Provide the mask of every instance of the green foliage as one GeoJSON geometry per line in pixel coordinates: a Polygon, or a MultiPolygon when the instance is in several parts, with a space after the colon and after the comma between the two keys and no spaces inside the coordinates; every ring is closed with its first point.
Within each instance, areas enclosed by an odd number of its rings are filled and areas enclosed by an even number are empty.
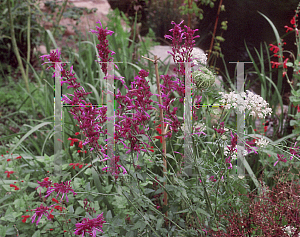
{"type": "MultiPolygon", "coordinates": [[[[32,6],[30,13],[28,10],[28,4],[26,1],[18,0],[5,0],[1,2],[0,9],[0,48],[0,57],[1,67],[5,74],[1,75],[4,79],[7,72],[6,68],[10,65],[14,68],[18,67],[17,60],[15,55],[13,51],[11,40],[11,31],[8,10],[7,5],[7,1],[9,1],[11,5],[12,11],[11,13],[14,21],[14,27],[17,45],[22,56],[25,58],[27,54],[27,40],[28,20],[28,16],[30,16],[30,36],[31,40],[30,43],[31,49],[30,53],[33,57],[33,48],[41,42],[38,34],[42,31],[42,27],[38,23],[40,15],[39,11],[32,6]]],[[[33,58],[31,56],[31,62],[33,62],[33,58]]]]}

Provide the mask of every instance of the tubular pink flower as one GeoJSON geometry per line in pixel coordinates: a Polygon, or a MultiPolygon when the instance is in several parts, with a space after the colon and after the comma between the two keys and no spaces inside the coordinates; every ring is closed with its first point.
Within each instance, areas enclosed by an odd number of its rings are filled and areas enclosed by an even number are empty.
{"type": "Polygon", "coordinates": [[[51,219],[50,216],[49,211],[48,213],[49,207],[45,206],[44,207],[42,203],[39,208],[34,209],[35,213],[31,218],[32,220],[32,224],[35,220],[37,216],[38,218],[36,222],[36,224],[37,226],[43,215],[44,215],[48,218],[46,219],[51,219]]]}
{"type": "Polygon", "coordinates": [[[103,229],[103,224],[107,222],[105,220],[104,222],[103,213],[101,213],[101,214],[97,216],[98,217],[90,220],[89,218],[83,218],[83,221],[80,223],[76,223],[76,228],[74,234],[77,235],[82,235],[82,237],[86,236],[85,235],[85,233],[87,233],[91,236],[96,237],[97,233],[97,231],[103,233],[102,227],[103,229]]]}
{"type": "Polygon", "coordinates": [[[274,166],[280,161],[284,162],[285,164],[287,161],[283,154],[277,154],[278,159],[275,163],[274,166]]]}
{"type": "Polygon", "coordinates": [[[70,185],[70,181],[65,181],[67,182],[58,183],[54,183],[54,187],[52,187],[52,186],[47,189],[47,195],[44,197],[48,197],[52,192],[56,192],[57,194],[56,199],[61,192],[63,194],[61,200],[61,202],[65,194],[67,203],[68,201],[67,193],[72,191],[73,195],[77,195],[74,191],[70,185]]]}

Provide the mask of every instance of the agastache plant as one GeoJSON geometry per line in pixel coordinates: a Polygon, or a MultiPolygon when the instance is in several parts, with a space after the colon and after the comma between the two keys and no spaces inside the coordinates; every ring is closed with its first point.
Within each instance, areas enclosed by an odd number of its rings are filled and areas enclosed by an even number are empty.
{"type": "Polygon", "coordinates": [[[180,25],[184,22],[182,21],[178,24],[172,21],[171,24],[173,24],[174,28],[168,31],[172,32],[172,36],[170,35],[165,35],[165,38],[172,40],[172,52],[167,51],[173,56],[173,59],[175,63],[179,64],[179,69],[175,68],[174,69],[175,72],[179,72],[179,74],[183,76],[185,75],[185,71],[183,62],[192,62],[191,66],[193,67],[194,65],[192,56],[192,52],[195,45],[195,40],[193,39],[200,37],[199,35],[195,36],[194,35],[197,30],[198,32],[198,29],[193,30],[189,27],[185,25],[186,31],[183,30],[180,25]],[[184,44],[182,44],[182,43],[184,39],[184,44]]]}
{"type": "Polygon", "coordinates": [[[91,28],[90,32],[96,34],[98,38],[99,42],[96,47],[97,47],[99,55],[100,61],[102,68],[101,68],[105,75],[107,74],[107,62],[111,62],[113,59],[113,57],[109,57],[109,54],[111,54],[111,56],[115,54],[116,53],[110,50],[109,51],[109,47],[107,37],[109,35],[111,36],[114,32],[107,29],[108,28],[104,29],[101,22],[99,21],[96,23],[100,24],[101,28],[97,26],[96,25],[97,30],[92,30],[91,28]]]}

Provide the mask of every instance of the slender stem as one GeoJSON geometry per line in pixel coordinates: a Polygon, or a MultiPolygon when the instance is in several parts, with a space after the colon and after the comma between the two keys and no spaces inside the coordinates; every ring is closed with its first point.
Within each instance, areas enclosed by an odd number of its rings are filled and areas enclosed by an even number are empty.
{"type": "MultiPolygon", "coordinates": [[[[13,47],[20,69],[22,76],[24,80],[27,92],[30,94],[29,84],[28,77],[26,74],[19,51],[16,40],[15,35],[13,19],[12,17],[10,5],[10,1],[7,1],[8,11],[9,17],[10,23],[9,21],[11,32],[11,38],[13,47]]],[[[33,112],[34,110],[35,112],[33,99],[32,100],[33,112]]],[[[30,15],[29,13],[29,17],[30,19],[30,15]]],[[[30,55],[30,52],[26,52],[29,53],[30,55]]],[[[29,25],[30,27],[30,22],[29,25]]],[[[30,50],[30,45],[29,48],[30,50]]],[[[30,9],[30,6],[29,7],[30,9]]],[[[30,35],[30,32],[29,33],[30,35]]],[[[28,38],[28,35],[27,36],[28,38]]]]}
{"type": "Polygon", "coordinates": [[[30,93],[28,79],[26,76],[26,75],[22,62],[21,57],[19,53],[18,48],[16,41],[14,27],[13,19],[11,14],[10,1],[7,1],[8,11],[10,21],[11,37],[13,47],[20,69],[23,79],[24,79],[26,88],[28,93],[30,93]]]}
{"type": "Polygon", "coordinates": [[[28,14],[27,27],[27,59],[26,72],[26,76],[28,79],[28,74],[30,59],[30,53],[31,49],[30,36],[31,20],[31,8],[29,0],[28,3],[28,12],[29,16],[28,14]]]}
{"type": "Polygon", "coordinates": [[[61,11],[59,16],[56,20],[56,25],[54,27],[53,36],[55,36],[56,30],[58,26],[64,12],[67,4],[68,2],[68,0],[65,0],[62,7],[63,7],[62,11],[61,11]]]}
{"type": "Polygon", "coordinates": [[[211,42],[208,56],[208,61],[210,58],[210,56],[212,51],[213,43],[215,38],[216,30],[218,22],[220,11],[222,3],[223,0],[220,0],[219,6],[218,8],[217,17],[215,23],[214,30],[211,42]]]}
{"type": "MultiPolygon", "coordinates": [[[[163,167],[164,176],[167,171],[166,152],[166,141],[165,136],[166,130],[164,124],[164,122],[163,111],[161,107],[159,109],[160,113],[160,117],[162,132],[161,136],[162,134],[163,157],[164,169],[163,167]]],[[[141,56],[144,58],[153,62],[155,66],[155,70],[157,87],[159,98],[159,103],[162,107],[162,101],[160,87],[160,81],[159,77],[158,66],[157,61],[160,59],[156,57],[158,56],[156,55],[155,54],[154,59],[154,60],[141,56]]],[[[167,200],[167,194],[165,190],[164,193],[164,204],[166,207],[168,203],[167,200]]],[[[165,215],[168,216],[168,212],[166,211],[165,215]]],[[[164,186],[166,185],[166,182],[163,182],[164,186]]]]}
{"type": "Polygon", "coordinates": [[[188,0],[188,10],[189,8],[188,15],[188,27],[191,27],[191,16],[190,11],[192,4],[191,0],[188,0]]]}

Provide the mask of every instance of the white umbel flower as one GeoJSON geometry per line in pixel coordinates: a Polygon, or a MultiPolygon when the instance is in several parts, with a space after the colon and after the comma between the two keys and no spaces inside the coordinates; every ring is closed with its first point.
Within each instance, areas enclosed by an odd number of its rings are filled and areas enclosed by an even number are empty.
{"type": "Polygon", "coordinates": [[[255,141],[256,145],[262,148],[267,146],[269,142],[270,141],[268,141],[263,138],[260,139],[255,141]]]}
{"type": "MultiPolygon", "coordinates": [[[[288,233],[289,236],[293,236],[293,235],[296,230],[296,228],[290,226],[286,226],[286,224],[283,229],[287,235],[288,233]]],[[[298,237],[300,236],[300,233],[298,233],[298,237]]]]}
{"type": "Polygon", "coordinates": [[[198,48],[193,48],[192,52],[193,58],[193,63],[196,65],[202,64],[200,65],[206,65],[207,61],[207,54],[206,54],[201,50],[198,48]]]}
{"type": "Polygon", "coordinates": [[[223,92],[219,92],[219,93],[222,97],[220,101],[222,103],[226,104],[224,109],[229,109],[233,107],[242,113],[245,109],[250,110],[250,115],[253,116],[257,115],[259,118],[263,118],[268,115],[272,113],[272,109],[268,108],[268,104],[262,97],[258,96],[247,90],[247,94],[244,92],[238,94],[234,92],[229,92],[231,93],[227,94],[223,92]]]}

